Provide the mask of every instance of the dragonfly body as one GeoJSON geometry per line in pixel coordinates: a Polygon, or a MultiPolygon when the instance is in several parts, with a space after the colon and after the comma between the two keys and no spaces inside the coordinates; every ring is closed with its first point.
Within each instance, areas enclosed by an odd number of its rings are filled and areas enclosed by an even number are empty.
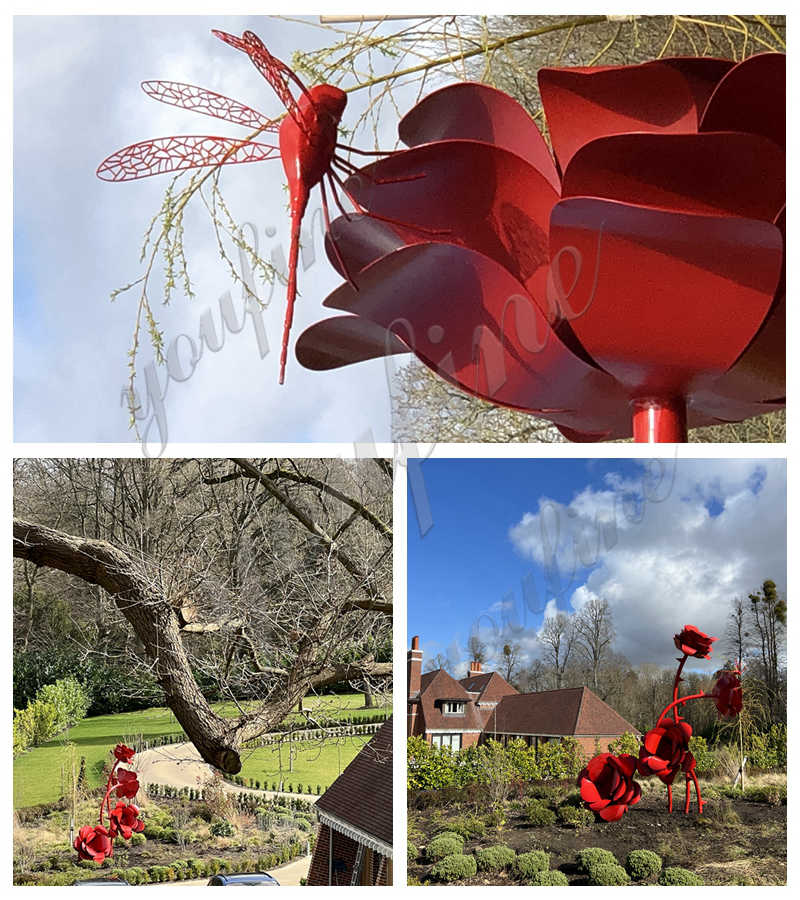
{"type": "Polygon", "coordinates": [[[298,101],[297,117],[286,116],[280,127],[279,134],[280,153],[289,188],[291,225],[291,238],[288,270],[287,301],[281,350],[279,382],[284,382],[289,336],[292,324],[297,290],[297,271],[301,225],[312,188],[322,182],[323,177],[330,171],[336,147],[339,123],[346,104],[346,94],[334,86],[326,84],[310,88],[308,95],[302,93],[298,101]]]}

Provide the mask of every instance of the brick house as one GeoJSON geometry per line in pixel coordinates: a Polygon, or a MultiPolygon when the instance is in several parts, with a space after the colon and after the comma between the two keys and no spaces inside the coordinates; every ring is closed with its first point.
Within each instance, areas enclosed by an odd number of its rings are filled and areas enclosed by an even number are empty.
{"type": "Polygon", "coordinates": [[[419,638],[414,636],[408,656],[408,699],[407,730],[408,736],[424,736],[429,743],[457,750],[477,744],[482,740],[493,739],[506,743],[514,739],[523,739],[530,746],[538,747],[542,743],[568,736],[574,737],[587,757],[595,754],[597,745],[605,752],[608,743],[627,731],[639,735],[638,730],[588,688],[584,687],[521,694],[496,672],[482,672],[480,662],[471,662],[467,677],[457,680],[441,669],[423,674],[419,638]]]}
{"type": "Polygon", "coordinates": [[[392,718],[389,719],[321,797],[316,805],[320,825],[308,877],[308,885],[392,885],[392,718]]]}

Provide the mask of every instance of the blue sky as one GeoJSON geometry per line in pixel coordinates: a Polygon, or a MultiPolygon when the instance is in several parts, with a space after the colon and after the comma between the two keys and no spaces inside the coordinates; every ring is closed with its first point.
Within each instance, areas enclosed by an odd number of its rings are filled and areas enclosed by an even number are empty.
{"type": "MultiPolygon", "coordinates": [[[[147,225],[160,206],[169,177],[156,177],[124,184],[109,184],[95,178],[96,167],[106,155],[132,142],[172,134],[242,134],[240,128],[153,101],[140,90],[141,80],[160,78],[196,84],[235,98],[273,117],[283,111],[273,91],[246,57],[210,35],[212,27],[237,33],[249,28],[262,36],[276,56],[290,61],[294,51],[326,46],[336,38],[319,27],[317,16],[290,22],[267,16],[17,16],[14,20],[14,384],[15,438],[19,441],[134,441],[121,393],[127,381],[127,358],[138,299],[133,291],[110,303],[109,292],[141,276],[139,252],[147,225]]],[[[284,290],[279,284],[262,317],[270,348],[264,357],[249,323],[217,353],[206,352],[189,379],[170,382],[162,401],[168,441],[357,441],[390,439],[390,399],[386,365],[382,359],[324,374],[303,370],[291,354],[285,386],[277,387],[277,347],[284,314],[284,290]]],[[[190,337],[197,342],[203,316],[210,314],[219,329],[219,298],[228,290],[241,317],[241,291],[220,259],[207,211],[195,202],[187,212],[185,239],[189,269],[197,297],[191,301],[177,291],[169,308],[161,306],[162,273],[158,270],[150,292],[168,349],[175,339],[185,365],[190,337]]],[[[289,227],[283,171],[279,160],[227,168],[220,183],[235,219],[256,227],[263,256],[287,252],[289,227]]],[[[302,244],[316,247],[316,261],[301,273],[293,339],[307,326],[328,314],[320,304],[341,280],[323,257],[321,241],[307,233],[302,244]]],[[[388,149],[396,145],[398,116],[387,103],[378,126],[378,140],[388,149]]],[[[342,123],[353,126],[366,101],[352,93],[342,123]]],[[[138,361],[142,375],[154,356],[145,337],[138,361]]],[[[358,147],[374,146],[375,135],[361,131],[352,140],[358,147]]],[[[398,110],[413,106],[413,90],[398,93],[398,110]]],[[[309,222],[321,203],[315,191],[305,220],[309,222]]],[[[159,368],[156,394],[163,395],[167,370],[159,368]]]]}
{"type": "Polygon", "coordinates": [[[557,609],[572,614],[593,594],[607,598],[611,606],[618,636],[616,648],[634,662],[670,663],[672,634],[687,622],[717,636],[723,633],[731,598],[756,590],[766,577],[785,587],[786,555],[785,512],[785,463],[781,460],[669,460],[644,463],[636,460],[450,460],[409,461],[408,598],[408,636],[419,634],[425,654],[448,653],[463,666],[462,649],[476,622],[484,638],[505,634],[521,642],[529,656],[537,655],[536,636],[544,617],[557,609]],[[430,515],[430,526],[423,535],[414,510],[430,515]]]}

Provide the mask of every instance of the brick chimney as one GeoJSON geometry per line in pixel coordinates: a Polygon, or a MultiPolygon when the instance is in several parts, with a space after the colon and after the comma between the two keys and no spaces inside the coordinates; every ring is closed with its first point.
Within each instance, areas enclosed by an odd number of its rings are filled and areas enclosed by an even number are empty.
{"type": "Polygon", "coordinates": [[[469,672],[467,677],[471,678],[481,674],[481,664],[478,660],[473,660],[470,664],[469,672]]]}
{"type": "Polygon", "coordinates": [[[407,657],[408,695],[409,698],[419,695],[421,684],[422,652],[419,648],[419,636],[412,637],[412,645],[407,657]]]}

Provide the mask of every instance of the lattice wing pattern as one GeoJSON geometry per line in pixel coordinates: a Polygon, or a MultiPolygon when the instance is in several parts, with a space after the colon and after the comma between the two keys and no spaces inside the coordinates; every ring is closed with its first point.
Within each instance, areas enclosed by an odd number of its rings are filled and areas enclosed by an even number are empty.
{"type": "Polygon", "coordinates": [[[276,131],[278,126],[262,114],[248,106],[226,96],[189,84],[171,81],[154,80],[142,82],[142,89],[151,97],[162,102],[242,125],[249,128],[276,131]]]}
{"type": "Polygon", "coordinates": [[[273,158],[279,155],[278,148],[267,144],[210,136],[173,136],[149,140],[134,144],[114,153],[101,163],[97,171],[98,178],[109,181],[127,181],[154,175],[213,165],[253,162],[273,158]]]}
{"type": "Polygon", "coordinates": [[[284,63],[272,55],[257,35],[250,31],[245,31],[241,38],[215,29],[213,34],[235,48],[247,53],[253,63],[273,88],[290,116],[302,130],[307,131],[295,99],[289,88],[289,80],[293,81],[307,96],[309,92],[295,73],[284,63]]]}

